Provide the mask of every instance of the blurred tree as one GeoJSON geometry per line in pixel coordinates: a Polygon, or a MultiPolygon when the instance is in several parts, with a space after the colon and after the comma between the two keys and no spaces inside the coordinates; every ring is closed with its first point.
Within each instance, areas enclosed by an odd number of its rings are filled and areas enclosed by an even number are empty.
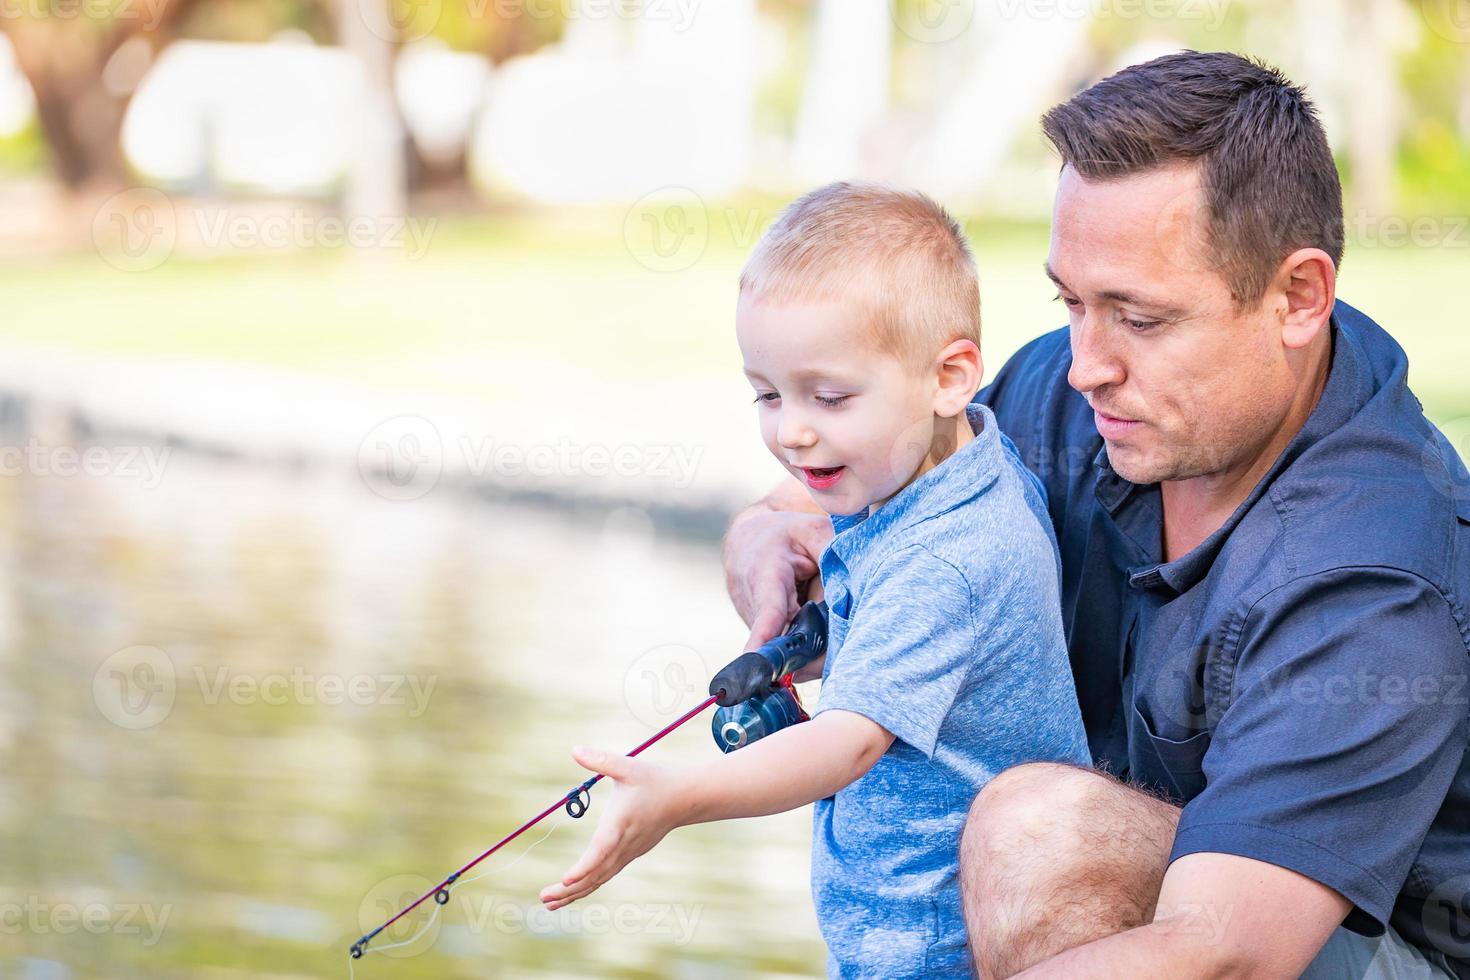
{"type": "MultiPolygon", "coordinates": [[[[302,32],[319,43],[348,43],[340,33],[342,8],[356,0],[41,0],[16,6],[0,22],[15,47],[18,64],[34,91],[39,128],[54,176],[69,190],[122,183],[128,175],[120,144],[120,129],[132,92],[160,51],[176,38],[263,42],[288,29],[302,32]]],[[[381,0],[387,9],[382,21],[410,37],[434,37],[453,49],[483,53],[496,64],[560,38],[564,25],[560,4],[503,3],[492,0],[381,0]]],[[[409,176],[414,183],[462,180],[463,160],[437,165],[412,152],[409,176]]],[[[391,65],[376,48],[367,62],[373,66],[391,65]]],[[[402,41],[384,42],[395,54],[402,41]]]]}
{"type": "MultiPolygon", "coordinates": [[[[432,17],[427,36],[456,51],[483,54],[495,65],[535,51],[562,38],[566,25],[567,4],[518,0],[388,0],[391,17],[410,27],[404,32],[411,35],[422,30],[420,18],[432,17]]],[[[432,188],[459,192],[468,190],[468,175],[464,150],[454,157],[439,157],[423,153],[410,141],[412,152],[409,184],[415,189],[432,188]]]]}
{"type": "Polygon", "coordinates": [[[34,91],[37,118],[56,177],[69,189],[75,190],[89,183],[120,179],[125,172],[119,140],[122,119],[132,87],[155,53],[172,38],[177,24],[201,0],[160,0],[145,2],[117,3],[104,18],[98,5],[32,6],[20,16],[5,16],[0,23],[15,47],[18,64],[34,91]]]}

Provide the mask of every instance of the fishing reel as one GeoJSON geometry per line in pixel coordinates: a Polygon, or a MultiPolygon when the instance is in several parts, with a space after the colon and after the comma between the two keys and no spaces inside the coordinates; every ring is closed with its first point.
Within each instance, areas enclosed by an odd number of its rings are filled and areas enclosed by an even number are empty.
{"type": "Polygon", "coordinates": [[[781,729],[810,719],[802,707],[790,675],[827,652],[827,607],[825,602],[806,602],[786,632],[753,651],[746,652],[718,672],[710,683],[709,694],[718,696],[718,708],[712,722],[712,732],[719,749],[728,753],[781,729]]]}

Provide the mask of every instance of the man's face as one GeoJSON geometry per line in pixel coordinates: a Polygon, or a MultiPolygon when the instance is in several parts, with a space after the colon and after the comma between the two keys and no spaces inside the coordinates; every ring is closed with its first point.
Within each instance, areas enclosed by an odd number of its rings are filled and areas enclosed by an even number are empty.
{"type": "Polygon", "coordinates": [[[937,378],[925,376],[892,354],[876,349],[864,325],[862,311],[838,302],[758,303],[742,294],[737,311],[737,336],[747,376],[754,390],[762,438],[770,451],[828,513],[846,515],[884,502],[912,479],[929,460],[936,429],[934,409],[937,378]]]}
{"type": "Polygon", "coordinates": [[[1047,268],[1069,313],[1073,361],[1068,380],[1090,403],[1113,469],[1130,482],[1144,484],[1216,474],[1255,458],[1287,413],[1294,387],[1281,338],[1281,324],[1269,301],[1238,311],[1207,244],[1206,212],[1197,165],[1180,165],[1109,181],[1088,181],[1066,166],[1056,195],[1047,268]]]}

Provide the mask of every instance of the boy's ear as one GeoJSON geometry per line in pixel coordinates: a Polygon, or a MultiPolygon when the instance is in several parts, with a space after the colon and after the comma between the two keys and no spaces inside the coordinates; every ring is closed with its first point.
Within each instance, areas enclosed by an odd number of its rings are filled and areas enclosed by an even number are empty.
{"type": "Polygon", "coordinates": [[[936,359],[937,383],[934,410],[937,415],[948,418],[961,414],[979,389],[983,374],[983,364],[979,348],[972,340],[954,340],[941,350],[936,359]]]}

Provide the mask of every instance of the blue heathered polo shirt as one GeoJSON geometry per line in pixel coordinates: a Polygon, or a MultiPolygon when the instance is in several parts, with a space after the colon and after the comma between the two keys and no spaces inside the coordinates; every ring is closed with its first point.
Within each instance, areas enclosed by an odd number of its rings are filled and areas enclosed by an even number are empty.
{"type": "Polygon", "coordinates": [[[1339,301],[1332,317],[1333,356],[1322,399],[1281,457],[1222,528],[1176,562],[1162,562],[1160,488],[1130,484],[1112,471],[1087,403],[1066,382],[1071,359],[1067,329],[1045,335],[1015,355],[977,400],[989,405],[1044,485],[1062,556],[1064,613],[1071,661],[1093,757],[1123,777],[1166,793],[1184,806],[1172,857],[1204,851],[1243,855],[1297,871],[1340,892],[1356,905],[1345,925],[1372,936],[1389,921],[1409,942],[1445,953],[1470,978],[1470,538],[1470,475],[1406,386],[1407,358],[1393,338],[1363,314],[1339,301]]]}
{"type": "Polygon", "coordinates": [[[831,518],[837,534],[820,558],[821,577],[829,607],[829,644],[816,714],[837,708],[865,715],[896,736],[892,745],[867,774],[813,807],[812,887],[820,925],[830,952],[828,971],[832,977],[968,977],[972,974],[958,888],[958,842],[974,794],[997,772],[1028,761],[1090,763],[1063,639],[1056,548],[1039,485],[1019,460],[988,408],[971,404],[968,415],[975,438],[871,513],[831,518]]]}

